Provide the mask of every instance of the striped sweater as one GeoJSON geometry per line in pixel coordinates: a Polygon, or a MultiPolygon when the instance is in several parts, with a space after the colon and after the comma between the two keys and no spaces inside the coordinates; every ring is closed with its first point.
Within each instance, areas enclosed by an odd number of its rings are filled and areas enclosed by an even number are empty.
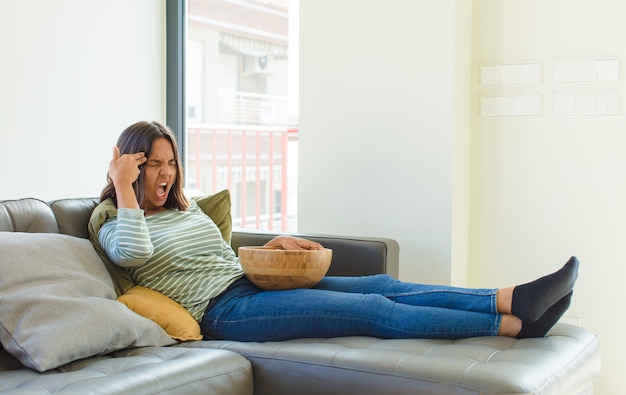
{"type": "Polygon", "coordinates": [[[224,241],[217,226],[192,200],[188,211],[168,210],[147,216],[139,209],[118,209],[117,217],[111,218],[103,224],[98,234],[98,240],[113,263],[128,268],[135,283],[154,290],[166,295],[186,308],[196,320],[200,321],[211,299],[219,295],[232,283],[243,275],[238,259],[229,244],[224,241]]]}

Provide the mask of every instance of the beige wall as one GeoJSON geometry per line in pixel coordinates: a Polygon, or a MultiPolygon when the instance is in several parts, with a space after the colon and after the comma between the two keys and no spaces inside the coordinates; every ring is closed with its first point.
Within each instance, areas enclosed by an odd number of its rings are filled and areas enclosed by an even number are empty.
{"type": "Polygon", "coordinates": [[[163,120],[165,115],[165,11],[164,0],[112,0],[108,1],[84,0],[21,0],[0,2],[0,131],[3,141],[0,145],[0,175],[3,181],[0,190],[0,198],[18,198],[28,196],[50,199],[72,196],[98,196],[104,184],[112,147],[123,128],[138,120],[163,120]]]}
{"type": "Polygon", "coordinates": [[[624,76],[617,82],[556,83],[554,79],[554,62],[571,59],[626,58],[626,26],[622,20],[626,10],[626,2],[614,0],[580,1],[558,0],[527,0],[521,1],[473,0],[472,88],[471,193],[469,283],[474,286],[513,283],[539,275],[560,265],[573,254],[581,260],[580,276],[568,316],[598,334],[602,345],[603,373],[594,393],[604,395],[620,393],[626,347],[622,336],[626,319],[621,313],[626,297],[622,291],[626,268],[623,262],[626,250],[626,124],[622,102],[619,116],[593,116],[561,117],[553,115],[552,106],[554,94],[568,92],[616,92],[624,99],[624,76]],[[539,62],[543,65],[543,81],[541,86],[488,88],[478,86],[481,64],[539,62]],[[495,94],[527,94],[542,94],[544,113],[538,117],[480,118],[479,97],[495,94]]]}

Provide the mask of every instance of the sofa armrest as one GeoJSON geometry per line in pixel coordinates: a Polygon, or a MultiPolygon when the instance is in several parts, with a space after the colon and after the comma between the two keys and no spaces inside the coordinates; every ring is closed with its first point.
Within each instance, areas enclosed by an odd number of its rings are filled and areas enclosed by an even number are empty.
{"type": "MultiPolygon", "coordinates": [[[[395,240],[386,238],[339,236],[312,234],[295,234],[291,233],[288,235],[308,239],[320,243],[325,247],[333,250],[332,264],[327,275],[342,276],[357,276],[377,274],[387,274],[398,279],[399,257],[399,245],[395,240]]],[[[232,232],[232,246],[236,253],[240,246],[258,246],[263,245],[273,238],[284,233],[277,233],[239,230],[232,232]]]]}

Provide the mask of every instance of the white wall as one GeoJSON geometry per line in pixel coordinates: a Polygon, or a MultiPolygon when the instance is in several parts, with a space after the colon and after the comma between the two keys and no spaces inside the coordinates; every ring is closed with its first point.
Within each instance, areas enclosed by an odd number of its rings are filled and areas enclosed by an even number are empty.
{"type": "Polygon", "coordinates": [[[392,8],[387,1],[350,1],[317,0],[301,2],[300,41],[300,116],[299,231],[389,237],[399,240],[401,247],[401,275],[403,279],[448,284],[451,278],[453,185],[461,188],[463,183],[455,183],[453,169],[464,164],[454,161],[454,140],[467,131],[469,92],[465,101],[455,101],[456,88],[468,86],[465,74],[456,69],[469,70],[469,52],[457,51],[458,29],[467,33],[471,13],[456,15],[457,7],[465,7],[460,0],[395,0],[392,8]],[[465,117],[466,122],[459,126],[456,116],[465,117]]]}
{"type": "Polygon", "coordinates": [[[553,74],[555,61],[575,59],[616,58],[626,61],[626,25],[622,22],[626,11],[626,3],[618,0],[579,1],[559,0],[524,0],[517,1],[473,0],[473,21],[472,62],[474,115],[472,127],[471,168],[470,266],[468,270],[470,285],[510,284],[545,273],[558,267],[573,254],[581,260],[580,275],[568,316],[581,320],[581,324],[598,334],[602,345],[602,376],[596,387],[595,395],[621,394],[626,343],[623,338],[626,317],[622,314],[626,295],[622,292],[626,269],[624,262],[626,250],[626,121],[622,102],[619,116],[558,117],[552,114],[553,94],[567,92],[617,92],[623,101],[625,89],[624,75],[619,82],[556,83],[553,74]],[[478,86],[479,66],[483,64],[540,62],[544,68],[542,85],[529,87],[482,88],[478,86]],[[482,96],[496,94],[542,94],[544,114],[540,117],[484,118],[479,117],[478,99],[482,96]]]}
{"type": "Polygon", "coordinates": [[[71,196],[98,196],[104,185],[112,147],[121,131],[131,123],[141,120],[165,120],[165,9],[163,0],[54,0],[0,1],[0,131],[3,141],[0,145],[0,175],[3,185],[0,189],[0,200],[32,196],[46,200],[71,196]]]}

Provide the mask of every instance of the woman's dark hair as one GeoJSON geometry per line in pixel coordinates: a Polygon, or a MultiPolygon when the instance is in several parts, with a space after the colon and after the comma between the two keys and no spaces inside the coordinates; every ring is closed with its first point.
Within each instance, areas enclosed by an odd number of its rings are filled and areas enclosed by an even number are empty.
{"type": "MultiPolygon", "coordinates": [[[[146,157],[150,157],[153,142],[159,138],[166,138],[172,145],[177,169],[176,180],[172,186],[164,207],[183,211],[188,208],[189,203],[184,194],[183,187],[183,173],[178,150],[176,140],[172,132],[168,127],[157,122],[148,122],[142,121],[131,125],[124,130],[119,137],[117,144],[121,155],[126,154],[131,154],[139,152],[144,152],[146,157]]],[[[132,185],[140,207],[144,207],[145,195],[145,179],[144,175],[145,171],[143,164],[140,168],[140,173],[137,179],[132,185]]],[[[107,185],[103,190],[100,197],[101,201],[111,197],[117,207],[117,199],[114,185],[110,177],[107,174],[107,185]]]]}

